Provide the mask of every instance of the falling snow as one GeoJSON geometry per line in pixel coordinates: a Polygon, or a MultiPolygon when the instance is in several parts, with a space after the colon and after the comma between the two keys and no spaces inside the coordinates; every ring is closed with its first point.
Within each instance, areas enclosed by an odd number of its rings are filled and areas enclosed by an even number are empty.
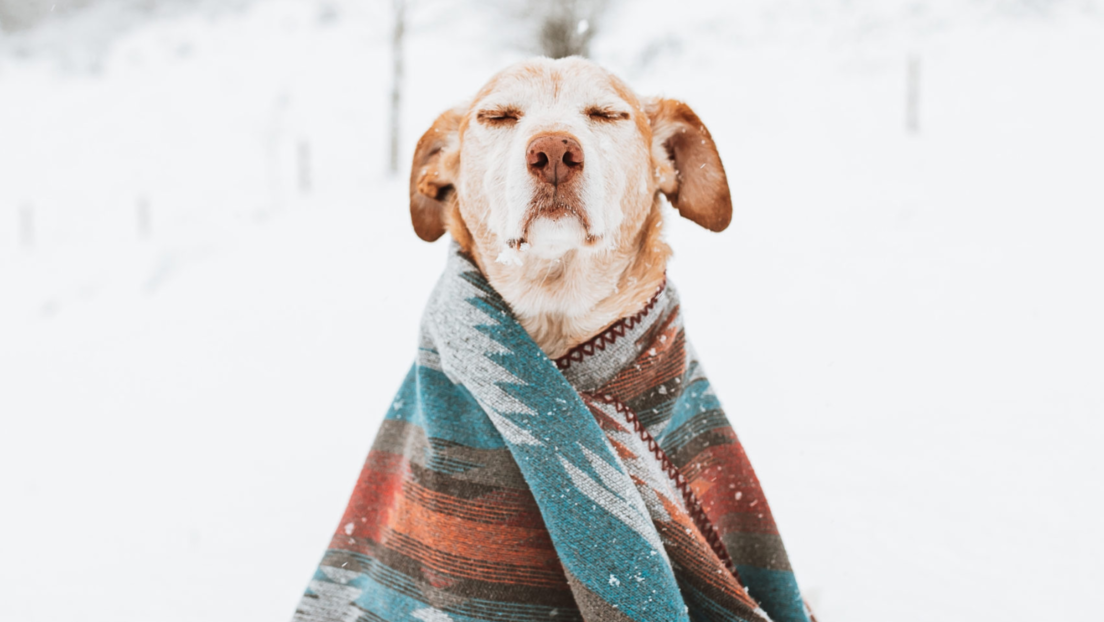
{"type": "MultiPolygon", "coordinates": [[[[1044,8],[1089,3],[894,1],[861,3],[862,21],[833,3],[705,3],[675,13],[656,0],[611,4],[607,22],[588,24],[594,55],[644,95],[671,94],[692,104],[720,148],[733,193],[734,226],[709,234],[665,207],[665,238],[676,254],[667,272],[683,294],[689,335],[770,494],[800,581],[824,620],[919,622],[931,611],[972,611],[977,593],[1000,594],[1027,567],[1064,570],[1034,573],[1032,591],[986,603],[985,618],[1092,620],[1101,546],[1084,474],[1100,472],[1101,361],[1084,353],[1104,351],[1100,287],[1102,196],[1095,145],[1104,144],[1104,98],[1097,75],[1104,39],[1098,19],[1044,8]],[[920,132],[908,134],[904,122],[905,59],[913,52],[923,60],[920,132]],[[1008,504],[1014,490],[1042,490],[1064,504],[1008,504]],[[941,570],[970,578],[931,588],[932,567],[915,560],[938,560],[941,570]]],[[[0,489],[5,490],[2,579],[21,595],[5,604],[4,620],[62,619],[126,622],[232,619],[288,619],[378,429],[409,366],[421,310],[443,263],[444,241],[425,245],[410,232],[407,169],[392,178],[383,172],[389,4],[333,0],[340,18],[322,24],[314,1],[266,0],[211,14],[159,11],[122,29],[103,51],[39,52],[45,45],[97,34],[108,13],[93,10],[66,28],[0,35],[0,413],[14,413],[0,439],[0,489]],[[79,598],[56,598],[56,567],[62,539],[68,572],[82,578],[79,598]],[[309,141],[313,170],[309,192],[298,189],[297,143],[309,141]],[[74,538],[70,506],[100,509],[79,521],[95,538],[74,538]],[[127,576],[127,607],[115,607],[109,580],[127,576]],[[139,237],[138,205],[148,205],[152,236],[139,237]],[[251,571],[224,582],[224,574],[246,558],[251,571]],[[94,54],[97,70],[81,71],[81,56],[94,54]]],[[[410,28],[403,160],[435,117],[520,53],[502,42],[482,11],[454,10],[447,20],[426,19],[410,28]]]]}

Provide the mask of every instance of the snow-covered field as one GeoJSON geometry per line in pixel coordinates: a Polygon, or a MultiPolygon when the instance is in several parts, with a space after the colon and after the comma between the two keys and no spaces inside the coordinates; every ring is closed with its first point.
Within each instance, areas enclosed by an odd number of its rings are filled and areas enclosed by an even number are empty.
{"type": "MultiPolygon", "coordinates": [[[[1097,620],[1104,569],[1100,521],[1104,391],[1104,12],[1088,1],[1037,12],[1031,2],[805,2],[682,3],[674,15],[660,0],[615,3],[600,25],[593,55],[639,90],[687,100],[712,129],[729,173],[737,213],[729,231],[711,235],[672,215],[668,225],[690,334],[768,491],[800,581],[824,622],[1097,620]],[[905,75],[909,57],[920,59],[920,130],[905,129],[905,75]]],[[[426,246],[409,230],[404,178],[385,174],[389,71],[387,2],[271,0],[219,8],[217,2],[134,21],[99,43],[110,14],[94,12],[0,41],[0,594],[0,620],[144,622],[287,619],[328,542],[380,420],[412,357],[419,313],[444,260],[444,242],[426,246]]],[[[471,94],[495,70],[526,53],[506,45],[497,18],[463,3],[416,3],[408,43],[404,162],[435,114],[471,94]]]]}

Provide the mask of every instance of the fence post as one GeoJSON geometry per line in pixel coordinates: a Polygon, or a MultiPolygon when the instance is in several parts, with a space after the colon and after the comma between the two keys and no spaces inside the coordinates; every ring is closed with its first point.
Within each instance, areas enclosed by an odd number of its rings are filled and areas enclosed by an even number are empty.
{"type": "Polygon", "coordinates": [[[148,239],[152,233],[152,218],[150,202],[146,197],[140,196],[137,201],[136,218],[137,232],[140,239],[148,239]]]}
{"type": "Polygon", "coordinates": [[[310,144],[306,139],[301,138],[298,143],[298,147],[297,152],[299,189],[302,194],[308,194],[311,188],[311,177],[310,144]]]}
{"type": "Polygon", "coordinates": [[[921,61],[918,54],[913,53],[908,56],[906,74],[906,128],[910,134],[918,134],[920,130],[920,83],[921,61]]]}
{"type": "Polygon", "coordinates": [[[389,172],[393,175],[399,171],[400,138],[400,120],[403,73],[403,40],[406,26],[405,21],[405,0],[393,0],[393,5],[392,56],[392,80],[390,98],[390,129],[389,172]]]}
{"type": "Polygon", "coordinates": [[[34,225],[34,208],[32,203],[23,203],[18,210],[18,233],[20,246],[26,250],[30,250],[34,245],[34,236],[35,232],[34,225]]]}

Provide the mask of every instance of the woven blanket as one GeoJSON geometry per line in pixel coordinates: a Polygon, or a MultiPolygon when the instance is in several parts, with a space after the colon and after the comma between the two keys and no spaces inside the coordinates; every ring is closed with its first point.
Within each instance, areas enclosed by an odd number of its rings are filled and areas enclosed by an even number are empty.
{"type": "Polygon", "coordinates": [[[455,247],[424,314],[416,360],[383,422],[338,529],[295,614],[294,621],[403,622],[689,621],[808,622],[809,618],[760,485],[684,335],[676,291],[669,283],[642,309],[554,362],[541,351],[477,268],[455,247]]]}

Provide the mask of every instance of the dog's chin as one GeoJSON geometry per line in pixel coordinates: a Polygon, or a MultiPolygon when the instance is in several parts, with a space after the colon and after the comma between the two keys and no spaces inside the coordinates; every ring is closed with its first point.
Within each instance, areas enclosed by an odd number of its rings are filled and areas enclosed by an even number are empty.
{"type": "Polygon", "coordinates": [[[526,240],[529,246],[527,252],[536,257],[544,259],[556,259],[568,252],[586,247],[588,243],[588,233],[579,218],[568,215],[552,218],[539,216],[530,223],[526,240]]]}

